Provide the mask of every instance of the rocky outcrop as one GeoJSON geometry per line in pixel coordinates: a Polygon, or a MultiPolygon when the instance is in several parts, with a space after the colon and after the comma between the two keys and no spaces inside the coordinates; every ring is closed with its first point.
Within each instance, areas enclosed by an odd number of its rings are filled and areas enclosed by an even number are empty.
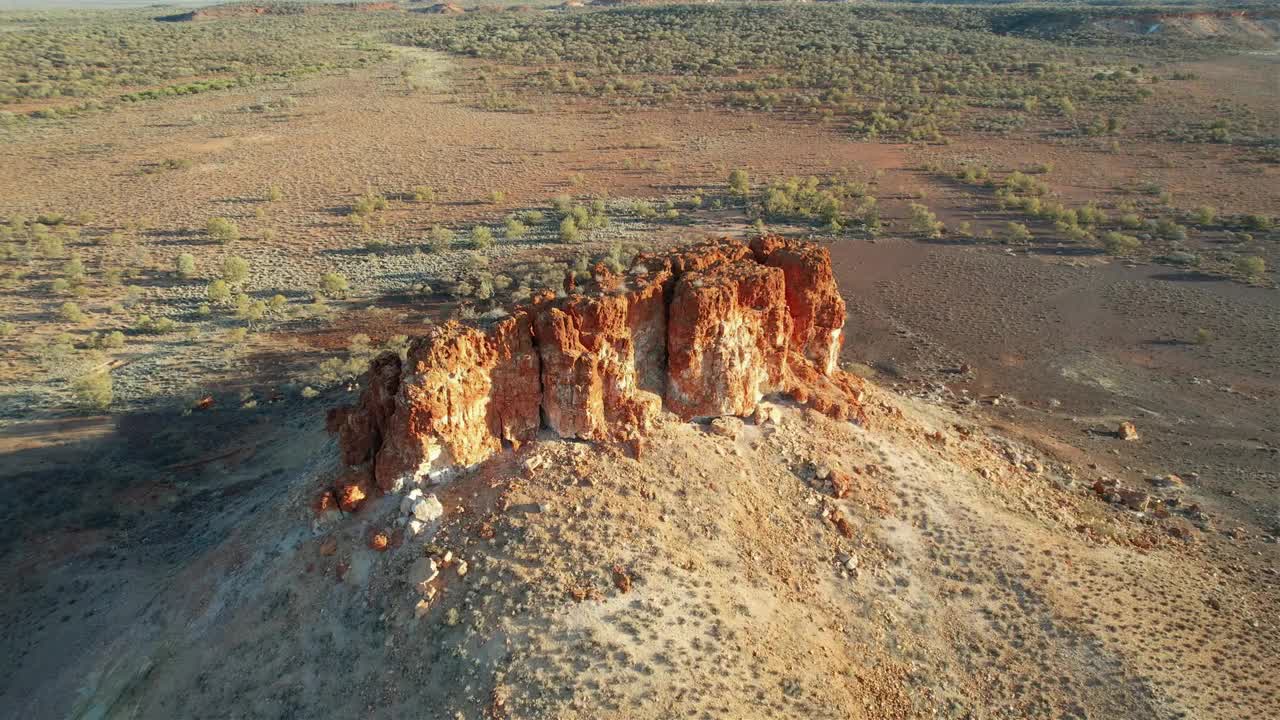
{"type": "Polygon", "coordinates": [[[766,236],[749,245],[725,239],[665,253],[639,255],[625,274],[594,268],[594,288],[555,299],[548,294],[483,329],[451,321],[412,341],[404,363],[392,354],[374,360],[358,404],[330,412],[328,428],[339,435],[343,463],[355,467],[371,466],[378,488],[385,492],[443,477],[456,468],[473,465],[506,447],[518,447],[544,428],[564,438],[638,444],[665,410],[683,419],[751,415],[764,396],[783,393],[834,417],[861,420],[860,381],[837,370],[845,312],[824,247],[766,236]]]}
{"type": "MultiPolygon", "coordinates": [[[[420,481],[455,467],[475,464],[502,448],[504,442],[515,447],[532,438],[538,429],[541,398],[540,361],[533,342],[530,313],[522,309],[485,331],[450,321],[411,343],[385,436],[373,460],[378,486],[384,491],[397,489],[407,481],[420,481]]],[[[359,444],[363,434],[352,431],[353,442],[359,444]]],[[[344,459],[351,456],[345,451],[348,435],[343,434],[344,459]]]]}
{"type": "Polygon", "coordinates": [[[843,340],[843,328],[846,312],[845,304],[838,291],[828,253],[825,248],[810,244],[788,242],[777,236],[763,236],[753,241],[752,248],[757,262],[772,267],[780,268],[784,275],[787,307],[792,319],[791,347],[814,363],[826,375],[835,370],[843,340]]]}
{"type": "Polygon", "coordinates": [[[667,333],[668,373],[665,397],[668,407],[682,418],[728,415],[748,416],[765,395],[782,391],[786,387],[789,339],[793,329],[787,305],[783,271],[743,259],[706,271],[688,272],[678,280],[669,309],[669,323],[667,333]]]}

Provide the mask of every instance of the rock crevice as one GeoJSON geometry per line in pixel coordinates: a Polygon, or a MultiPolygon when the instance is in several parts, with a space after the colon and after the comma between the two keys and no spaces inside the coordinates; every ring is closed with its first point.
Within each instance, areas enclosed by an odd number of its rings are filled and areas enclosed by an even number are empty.
{"type": "Polygon", "coordinates": [[[837,370],[845,313],[825,247],[765,235],[749,245],[724,238],[680,250],[638,256],[625,274],[596,267],[594,289],[555,300],[549,293],[485,328],[449,322],[412,341],[404,361],[390,353],[373,360],[358,403],[330,411],[328,429],[339,435],[343,464],[369,467],[382,491],[394,491],[477,463],[506,447],[518,447],[544,428],[567,438],[638,445],[665,409],[682,419],[751,414],[765,396],[782,393],[837,418],[860,419],[861,381],[837,370]]]}

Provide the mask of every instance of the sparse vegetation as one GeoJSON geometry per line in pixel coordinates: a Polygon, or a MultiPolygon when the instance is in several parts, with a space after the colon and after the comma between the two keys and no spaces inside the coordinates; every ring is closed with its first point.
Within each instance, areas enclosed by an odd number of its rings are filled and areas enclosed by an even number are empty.
{"type": "Polygon", "coordinates": [[[240,232],[238,226],[228,218],[217,217],[209,220],[206,227],[206,232],[211,239],[220,244],[227,244],[238,240],[240,236],[240,232]]]}
{"type": "Polygon", "coordinates": [[[342,275],[336,272],[327,272],[321,277],[320,286],[320,290],[325,296],[337,298],[344,297],[350,288],[348,280],[342,275]]]}
{"type": "Polygon", "coordinates": [[[250,267],[248,261],[243,258],[236,256],[229,256],[224,261],[223,265],[222,278],[228,285],[237,285],[245,281],[248,277],[250,267]]]}
{"type": "Polygon", "coordinates": [[[74,324],[80,324],[86,321],[86,316],[79,306],[73,302],[65,302],[58,308],[58,317],[64,322],[74,324]]]}
{"type": "Polygon", "coordinates": [[[183,279],[188,279],[194,276],[196,269],[196,261],[194,256],[189,253],[181,253],[176,260],[176,272],[178,276],[183,279]]]}
{"type": "Polygon", "coordinates": [[[929,238],[937,238],[941,236],[945,226],[928,207],[918,203],[912,203],[908,206],[910,211],[909,226],[911,231],[929,238]]]}
{"type": "Polygon", "coordinates": [[[1136,237],[1115,231],[1109,231],[1103,235],[1102,240],[1104,249],[1109,255],[1118,256],[1125,256],[1130,255],[1142,247],[1142,243],[1136,237]]]}
{"type": "Polygon", "coordinates": [[[101,411],[108,409],[114,400],[113,382],[109,373],[104,370],[96,370],[87,373],[74,380],[72,384],[72,392],[78,406],[86,410],[101,411]]]}
{"type": "Polygon", "coordinates": [[[1261,279],[1266,272],[1266,263],[1264,259],[1258,256],[1244,256],[1237,259],[1234,264],[1236,271],[1247,278],[1254,280],[1261,279]]]}

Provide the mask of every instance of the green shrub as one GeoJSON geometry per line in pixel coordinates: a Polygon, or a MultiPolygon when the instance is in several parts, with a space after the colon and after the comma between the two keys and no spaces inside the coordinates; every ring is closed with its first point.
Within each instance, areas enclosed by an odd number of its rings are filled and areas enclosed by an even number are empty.
{"type": "Polygon", "coordinates": [[[523,213],[524,222],[531,226],[535,226],[542,225],[546,220],[545,215],[543,212],[535,210],[530,210],[523,213]]]}
{"type": "Polygon", "coordinates": [[[253,300],[244,294],[237,296],[236,311],[236,317],[251,323],[261,320],[268,313],[268,306],[266,302],[261,300],[253,300]]]}
{"type": "Polygon", "coordinates": [[[1142,217],[1135,213],[1129,212],[1121,215],[1117,221],[1120,226],[1126,229],[1134,230],[1139,229],[1145,226],[1145,222],[1142,217]]]}
{"type": "Polygon", "coordinates": [[[1257,231],[1266,231],[1271,229],[1273,225],[1273,221],[1270,217],[1258,214],[1250,214],[1242,217],[1241,224],[1247,229],[1257,231]]]}
{"type": "Polygon", "coordinates": [[[279,185],[271,185],[267,191],[266,197],[269,202],[277,202],[283,199],[283,192],[279,185]]]}
{"type": "Polygon", "coordinates": [[[1105,252],[1110,255],[1117,256],[1126,256],[1131,254],[1141,248],[1141,242],[1135,237],[1130,235],[1126,235],[1116,231],[1109,231],[1103,235],[1102,241],[1105,252]]]}
{"type": "Polygon", "coordinates": [[[350,287],[347,279],[341,274],[334,272],[328,272],[323,275],[320,282],[320,289],[323,294],[330,297],[342,297],[348,292],[350,287]]]}
{"type": "Polygon", "coordinates": [[[1154,229],[1156,234],[1160,237],[1169,240],[1181,242],[1186,240],[1187,236],[1187,231],[1185,227],[1168,218],[1162,218],[1158,220],[1154,229]]]}
{"type": "Polygon", "coordinates": [[[1105,212],[1094,203],[1089,203],[1084,206],[1075,210],[1077,222],[1082,225],[1088,226],[1104,224],[1108,222],[1108,218],[1105,212]]]}
{"type": "Polygon", "coordinates": [[[637,200],[632,203],[631,208],[632,213],[642,219],[651,219],[657,217],[658,212],[651,202],[644,200],[637,200]]]}
{"type": "Polygon", "coordinates": [[[240,283],[247,279],[249,272],[249,264],[247,260],[236,256],[230,256],[225,259],[223,265],[223,278],[228,284],[235,285],[240,283]]]}
{"type": "Polygon", "coordinates": [[[412,196],[415,201],[430,204],[435,202],[435,193],[432,187],[419,185],[413,189],[412,196]]]}
{"type": "Polygon", "coordinates": [[[210,238],[220,244],[226,244],[238,240],[240,236],[240,232],[236,224],[227,218],[217,217],[209,220],[206,227],[206,231],[210,238]]]}
{"type": "Polygon", "coordinates": [[[1215,208],[1205,205],[1197,208],[1192,214],[1192,222],[1198,225],[1203,226],[1212,225],[1217,217],[1217,212],[1215,208]]]}
{"type": "Polygon", "coordinates": [[[102,344],[104,348],[111,349],[119,349],[124,347],[126,342],[125,336],[122,331],[116,330],[104,335],[102,344]]]}
{"type": "Polygon", "coordinates": [[[486,226],[480,225],[473,227],[471,234],[471,243],[474,248],[480,250],[486,250],[492,247],[494,243],[494,237],[492,231],[486,226]]]}
{"type": "Polygon", "coordinates": [[[77,304],[73,302],[65,302],[59,307],[58,314],[59,318],[65,322],[76,324],[80,324],[86,320],[86,316],[77,304]]]}
{"type": "Polygon", "coordinates": [[[228,300],[231,294],[228,284],[224,279],[216,279],[208,285],[206,293],[208,299],[214,303],[222,303],[228,300]]]}
{"type": "Polygon", "coordinates": [[[1252,279],[1259,279],[1266,273],[1266,264],[1264,258],[1257,256],[1245,256],[1235,259],[1234,266],[1236,271],[1245,276],[1252,279]]]}
{"type": "Polygon", "coordinates": [[[935,214],[924,205],[912,202],[909,206],[910,216],[909,221],[911,230],[930,238],[937,238],[941,236],[945,227],[943,223],[938,220],[935,214]]]}
{"type": "Polygon", "coordinates": [[[169,333],[175,329],[177,325],[175,321],[167,317],[153,318],[149,315],[143,314],[136,319],[132,328],[135,333],[139,334],[156,335],[169,333]]]}
{"type": "Polygon", "coordinates": [[[523,238],[527,235],[528,229],[526,225],[518,219],[514,217],[508,217],[504,223],[504,237],[514,240],[523,238]]]}
{"type": "Polygon", "coordinates": [[[46,232],[33,232],[40,255],[47,259],[54,259],[61,258],[65,253],[63,240],[57,236],[46,232]]]}
{"type": "Polygon", "coordinates": [[[1005,179],[1004,186],[1012,192],[1023,195],[1036,196],[1042,196],[1048,193],[1048,186],[1043,182],[1025,174],[1019,171],[1014,171],[1005,179]]]}
{"type": "Polygon", "coordinates": [[[185,279],[191,278],[195,274],[196,268],[196,262],[194,256],[188,253],[181,253],[176,260],[176,270],[179,277],[185,279]]]}
{"type": "Polygon", "coordinates": [[[350,215],[355,218],[367,218],[375,212],[388,208],[388,201],[384,196],[369,191],[356,199],[351,208],[350,215]]]}
{"type": "Polygon", "coordinates": [[[63,271],[68,280],[73,283],[78,283],[84,279],[85,273],[85,268],[83,263],[79,257],[73,256],[64,266],[63,271]]]}
{"type": "Polygon", "coordinates": [[[731,171],[728,180],[729,189],[732,194],[745,197],[750,191],[750,182],[748,174],[745,169],[738,168],[731,171]]]}
{"type": "Polygon", "coordinates": [[[582,238],[576,222],[572,216],[565,216],[561,222],[559,228],[559,239],[563,242],[577,242],[582,238]]]}
{"type": "Polygon", "coordinates": [[[1032,239],[1032,234],[1025,224],[1014,222],[1008,222],[1005,228],[1004,237],[1006,241],[1012,244],[1028,244],[1032,239]]]}
{"type": "Polygon", "coordinates": [[[17,327],[13,322],[8,321],[0,322],[0,337],[10,337],[16,333],[17,327]]]}
{"type": "Polygon", "coordinates": [[[104,370],[87,373],[77,378],[72,383],[72,391],[76,404],[83,409],[101,411],[107,409],[111,404],[114,397],[112,380],[108,372],[104,370]]]}
{"type": "Polygon", "coordinates": [[[442,252],[448,250],[452,244],[454,238],[454,234],[451,229],[438,225],[434,225],[429,232],[427,244],[428,249],[433,252],[442,252]]]}

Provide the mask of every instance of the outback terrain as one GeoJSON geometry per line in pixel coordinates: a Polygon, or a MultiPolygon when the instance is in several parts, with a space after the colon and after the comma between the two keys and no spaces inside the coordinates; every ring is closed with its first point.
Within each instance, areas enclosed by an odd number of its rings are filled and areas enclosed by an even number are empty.
{"type": "Polygon", "coordinates": [[[1280,10],[1273,4],[609,3],[269,3],[0,11],[0,645],[0,716],[43,718],[300,717],[561,718],[1270,718],[1280,715],[1280,296],[1280,10]]]}

